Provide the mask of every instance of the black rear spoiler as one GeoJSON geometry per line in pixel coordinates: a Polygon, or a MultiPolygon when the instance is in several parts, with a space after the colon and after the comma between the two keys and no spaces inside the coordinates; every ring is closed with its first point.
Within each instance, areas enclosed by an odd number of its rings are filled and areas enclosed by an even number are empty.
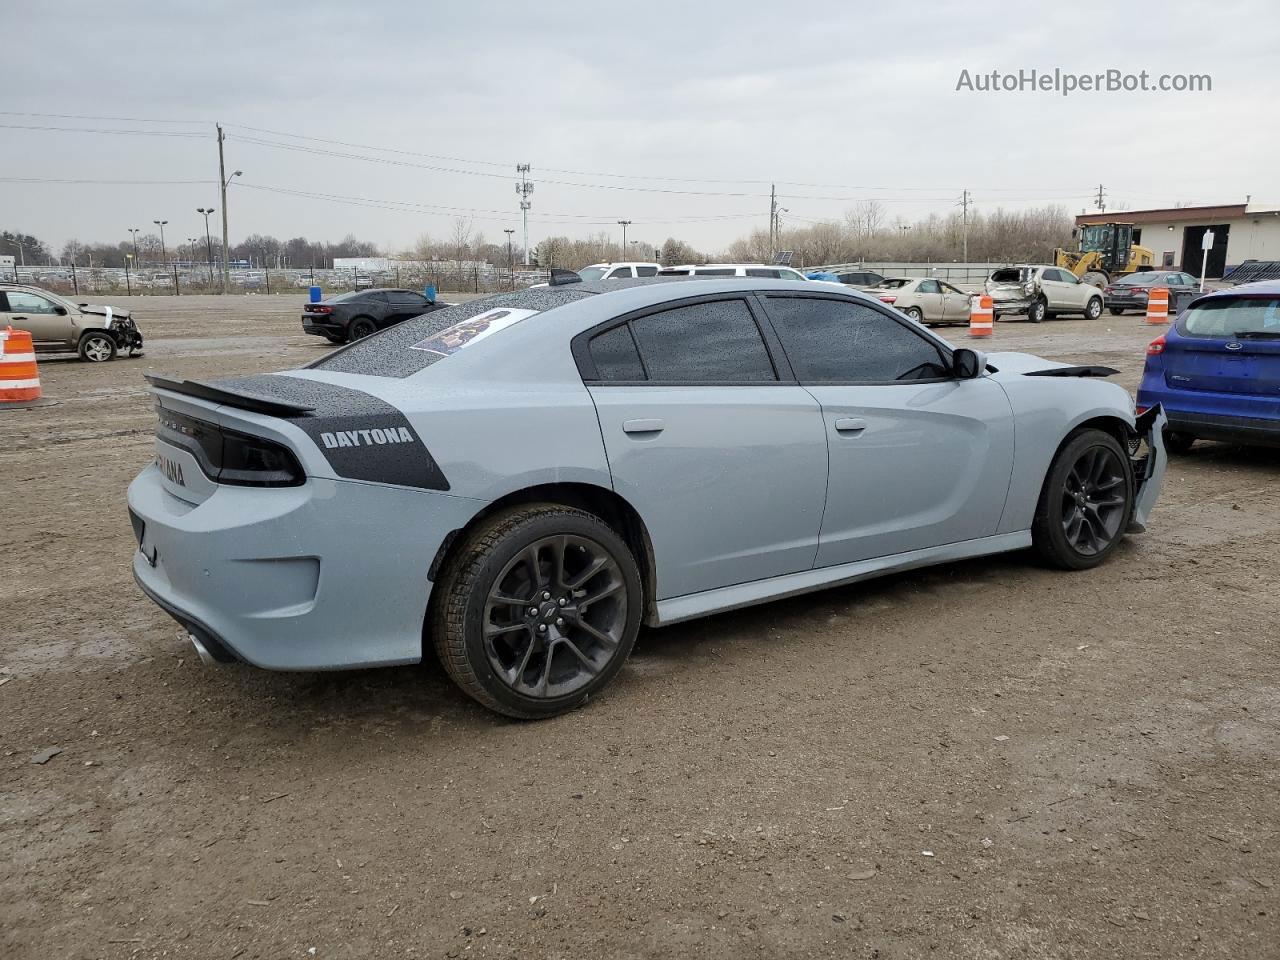
{"type": "Polygon", "coordinates": [[[146,373],[145,379],[155,387],[228,406],[273,416],[296,417],[314,412],[314,406],[295,403],[244,391],[235,391],[199,381],[175,379],[146,373]]]}
{"type": "Polygon", "coordinates": [[[1023,376],[1081,377],[1107,377],[1117,374],[1118,370],[1104,366],[1087,366],[1072,366],[1060,367],[1024,372],[1023,376]]]}

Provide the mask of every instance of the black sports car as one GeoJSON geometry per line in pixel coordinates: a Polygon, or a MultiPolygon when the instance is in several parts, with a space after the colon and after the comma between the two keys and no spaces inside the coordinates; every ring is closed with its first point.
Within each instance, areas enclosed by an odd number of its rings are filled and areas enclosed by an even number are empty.
{"type": "Polygon", "coordinates": [[[306,303],[302,316],[303,329],[306,333],[324,337],[332,343],[338,344],[359,339],[402,321],[425,314],[449,305],[441,302],[433,302],[421,293],[409,289],[389,288],[360,290],[335,296],[316,303],[306,303]]]}

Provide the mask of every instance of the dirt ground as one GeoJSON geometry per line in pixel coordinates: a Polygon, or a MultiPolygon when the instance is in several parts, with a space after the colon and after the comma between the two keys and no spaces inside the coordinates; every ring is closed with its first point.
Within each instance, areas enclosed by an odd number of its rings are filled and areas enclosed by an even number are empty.
{"type": "MultiPolygon", "coordinates": [[[[0,413],[0,616],[0,958],[732,957],[995,958],[1280,957],[1280,653],[1277,649],[1280,453],[1202,443],[1172,464],[1151,528],[1100,569],[1078,574],[1047,572],[1021,554],[952,564],[641,634],[635,655],[610,691],[574,714],[538,724],[501,720],[461,696],[434,665],[341,674],[284,674],[202,665],[173,622],[134,587],[124,487],[151,457],[154,422],[143,371],[205,377],[292,368],[330,348],[299,331],[300,296],[128,298],[148,339],[146,357],[95,366],[50,357],[39,368],[51,407],[0,413]],[[32,757],[52,746],[62,751],[42,765],[32,757]]],[[[998,325],[989,346],[1115,366],[1133,390],[1152,331],[1137,316],[998,325]]]]}

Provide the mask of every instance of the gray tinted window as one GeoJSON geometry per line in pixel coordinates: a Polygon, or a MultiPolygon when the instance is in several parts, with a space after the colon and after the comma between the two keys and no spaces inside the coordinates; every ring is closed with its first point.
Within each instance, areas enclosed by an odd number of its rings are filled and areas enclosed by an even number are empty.
{"type": "Polygon", "coordinates": [[[637,277],[652,277],[657,275],[658,268],[653,266],[640,266],[635,268],[637,277]]]}
{"type": "Polygon", "coordinates": [[[610,279],[617,279],[632,278],[632,269],[629,267],[620,267],[614,269],[612,273],[608,275],[610,279]]]}
{"type": "Polygon", "coordinates": [[[745,275],[749,277],[762,278],[770,278],[777,279],[779,276],[779,271],[775,269],[763,268],[746,268],[745,275]]]}
{"type": "Polygon", "coordinates": [[[622,325],[590,339],[590,353],[596,369],[597,379],[605,381],[639,381],[645,379],[644,370],[628,325],[622,325]]]}
{"type": "Polygon", "coordinates": [[[791,297],[769,297],[766,302],[771,319],[797,377],[803,382],[878,382],[939,378],[947,375],[942,354],[931,342],[916,334],[894,319],[872,308],[846,301],[791,297]]]}
{"type": "Polygon", "coordinates": [[[777,380],[771,361],[747,303],[739,298],[695,304],[648,315],[631,322],[632,329],[651,381],[683,382],[760,382],[777,380]]]}
{"type": "Polygon", "coordinates": [[[734,276],[737,272],[732,268],[711,268],[709,269],[698,269],[693,272],[697,276],[734,276]]]}

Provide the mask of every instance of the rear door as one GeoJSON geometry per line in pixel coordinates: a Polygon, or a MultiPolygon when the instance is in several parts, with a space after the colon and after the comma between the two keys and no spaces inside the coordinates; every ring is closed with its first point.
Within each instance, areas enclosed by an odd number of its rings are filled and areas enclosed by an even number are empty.
{"type": "Polygon", "coordinates": [[[768,293],[761,298],[798,380],[820,403],[829,451],[829,479],[817,561],[820,568],[994,535],[1004,506],[1013,463],[1013,413],[1003,389],[987,376],[961,381],[949,376],[949,356],[922,330],[900,317],[861,303],[815,295],[768,293]]]}
{"type": "Polygon", "coordinates": [[[1070,296],[1063,278],[1063,272],[1056,268],[1045,268],[1042,273],[1041,280],[1041,288],[1051,310],[1059,310],[1075,306],[1070,296]]]}
{"type": "Polygon", "coordinates": [[[574,353],[595,405],[616,491],[641,513],[655,551],[658,600],[810,569],[816,555],[826,483],[827,449],[818,401],[791,378],[783,359],[780,367],[766,344],[752,299],[742,295],[700,297],[648,309],[594,329],[575,338],[574,353]]]}

